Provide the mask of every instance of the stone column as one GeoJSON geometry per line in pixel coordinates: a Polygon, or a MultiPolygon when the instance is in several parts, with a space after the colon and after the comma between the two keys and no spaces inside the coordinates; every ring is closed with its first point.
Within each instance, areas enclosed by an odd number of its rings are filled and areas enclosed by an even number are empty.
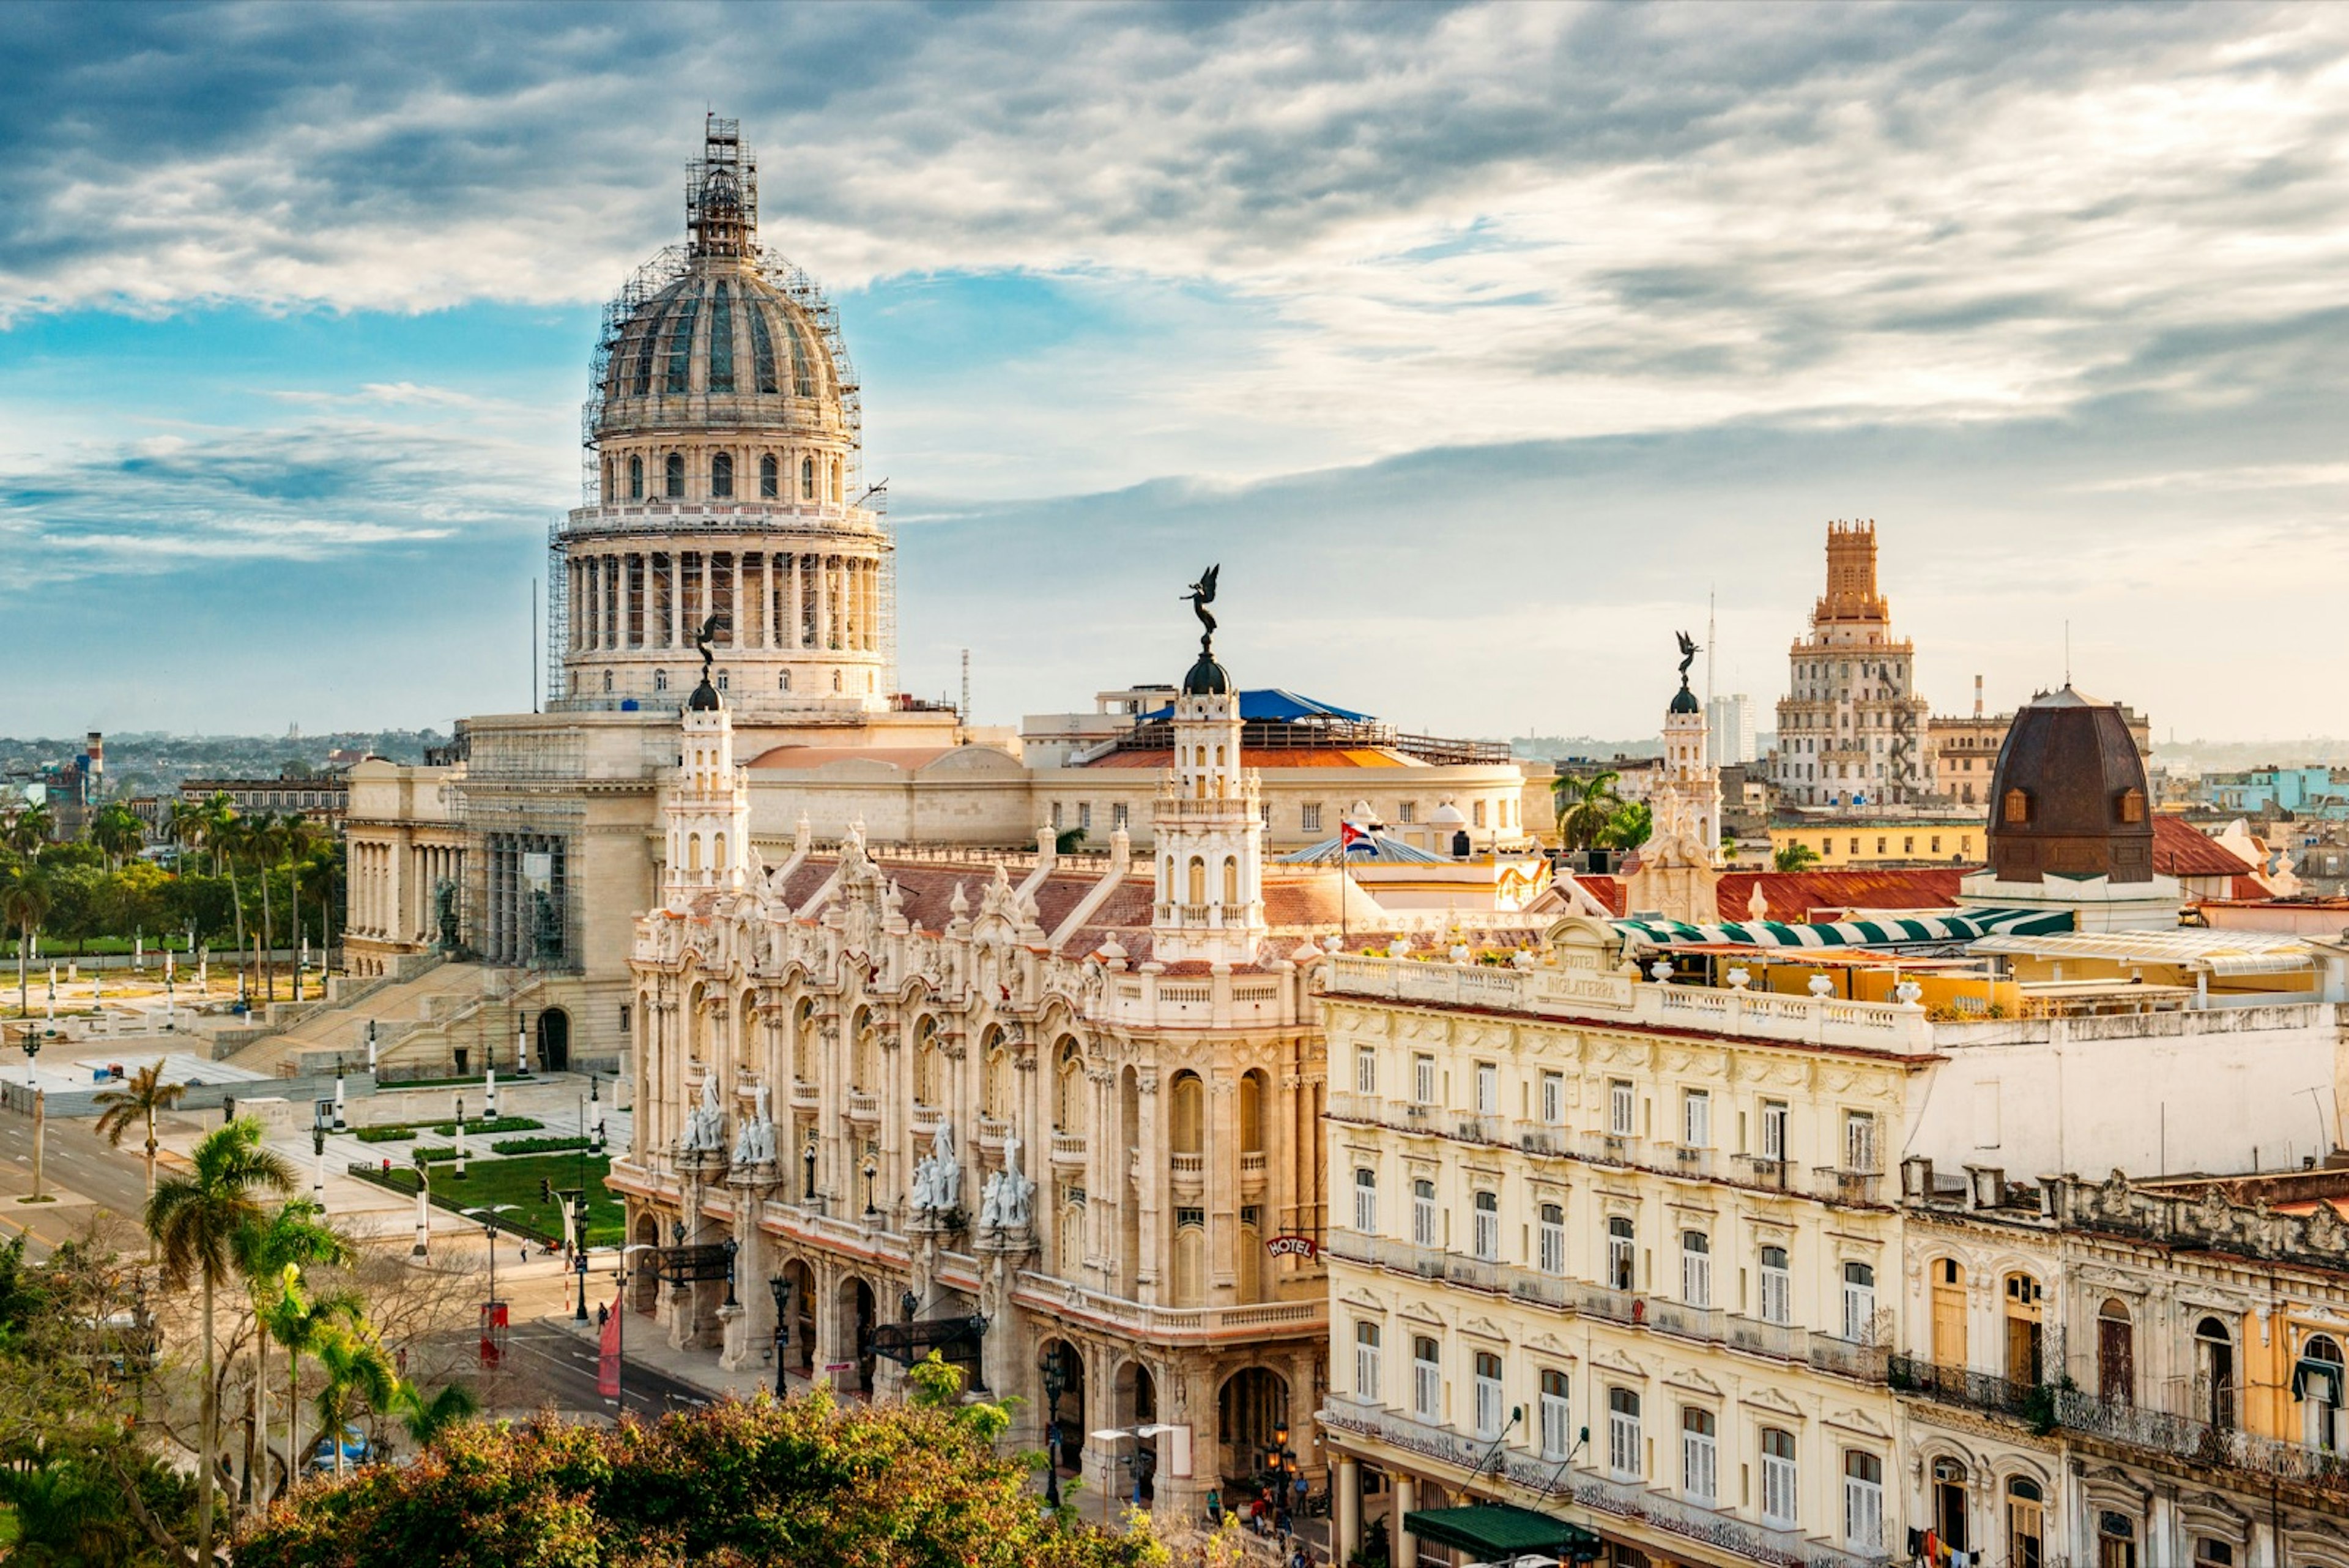
{"type": "Polygon", "coordinates": [[[1350,1455],[1340,1454],[1337,1460],[1332,1482],[1333,1561],[1343,1563],[1361,1544],[1359,1462],[1350,1455]]]}
{"type": "Polygon", "coordinates": [[[789,617],[786,639],[782,646],[795,650],[803,647],[804,606],[803,554],[796,551],[790,555],[788,571],[788,604],[789,617]]]}
{"type": "Polygon", "coordinates": [[[823,649],[829,646],[830,607],[830,581],[828,558],[818,557],[815,568],[814,603],[815,608],[813,642],[816,649],[823,649]]]}
{"type": "Polygon", "coordinates": [[[1415,1477],[1403,1473],[1394,1473],[1392,1477],[1390,1534],[1392,1550],[1391,1561],[1398,1564],[1417,1564],[1417,1543],[1415,1536],[1403,1527],[1404,1517],[1417,1507],[1415,1477]]]}
{"type": "Polygon", "coordinates": [[[1207,1125],[1203,1199],[1210,1227],[1208,1303],[1226,1305],[1237,1300],[1240,1270],[1239,1249],[1243,1241],[1238,1213],[1240,1190],[1237,1079],[1228,1069],[1213,1069],[1205,1110],[1207,1125]]]}
{"type": "Polygon", "coordinates": [[[1168,1170],[1167,1122],[1161,1102],[1159,1073],[1154,1068],[1137,1073],[1138,1127],[1133,1130],[1135,1145],[1142,1152],[1141,1179],[1128,1183],[1129,1201],[1135,1205],[1139,1234],[1137,1248],[1137,1277],[1129,1286],[1137,1300],[1159,1304],[1168,1301],[1169,1260],[1166,1251],[1165,1201],[1171,1194],[1165,1176],[1168,1170]]]}
{"type": "Polygon", "coordinates": [[[682,646],[682,551],[672,550],[668,553],[668,637],[667,646],[673,648],[682,646]]]}
{"type": "Polygon", "coordinates": [[[775,628],[776,612],[775,576],[774,569],[775,553],[770,549],[762,555],[761,596],[762,646],[771,649],[778,646],[775,628]]]}
{"type": "Polygon", "coordinates": [[[848,1324],[845,1336],[839,1304],[839,1278],[836,1267],[817,1260],[811,1260],[810,1278],[817,1297],[811,1304],[815,1339],[812,1355],[811,1379],[836,1387],[840,1385],[836,1376],[824,1373],[825,1366],[855,1359],[853,1354],[843,1354],[843,1338],[853,1338],[853,1324],[848,1324]]]}
{"type": "Polygon", "coordinates": [[[767,1280],[773,1269],[769,1258],[770,1248],[759,1224],[764,1205],[783,1174],[773,1161],[735,1168],[728,1179],[734,1194],[735,1214],[733,1234],[739,1249],[735,1258],[735,1293],[740,1308],[728,1324],[720,1366],[729,1371],[759,1366],[774,1344],[775,1303],[767,1280]]]}

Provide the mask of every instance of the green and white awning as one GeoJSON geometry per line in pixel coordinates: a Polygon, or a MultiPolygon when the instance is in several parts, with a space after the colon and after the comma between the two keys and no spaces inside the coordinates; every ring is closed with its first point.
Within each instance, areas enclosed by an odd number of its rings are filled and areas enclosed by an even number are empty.
{"type": "Polygon", "coordinates": [[[1725,945],[1809,950],[1867,949],[1968,942],[1993,934],[2038,936],[2073,930],[2073,914],[2064,910],[1984,909],[1936,916],[1907,916],[1815,923],[1757,921],[1699,924],[1661,920],[1620,919],[1612,922],[1618,931],[1659,946],[1725,945]]]}

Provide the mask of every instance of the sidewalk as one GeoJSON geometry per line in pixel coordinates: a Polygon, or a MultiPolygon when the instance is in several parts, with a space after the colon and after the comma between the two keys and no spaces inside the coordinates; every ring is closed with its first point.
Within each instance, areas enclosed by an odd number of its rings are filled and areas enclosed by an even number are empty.
{"type": "MultiPolygon", "coordinates": [[[[708,1350],[678,1350],[669,1347],[665,1334],[648,1317],[632,1313],[626,1325],[623,1353],[625,1365],[644,1366],[716,1398],[732,1397],[749,1399],[762,1391],[771,1393],[774,1386],[772,1367],[757,1360],[740,1371],[728,1372],[719,1367],[718,1352],[708,1350]]],[[[599,1328],[592,1320],[585,1325],[575,1322],[570,1310],[538,1317],[538,1323],[558,1327],[590,1344],[598,1344],[599,1328]]],[[[809,1380],[787,1370],[788,1393],[796,1397],[811,1391],[809,1380]]],[[[590,1311],[596,1303],[591,1288],[590,1311]]]]}

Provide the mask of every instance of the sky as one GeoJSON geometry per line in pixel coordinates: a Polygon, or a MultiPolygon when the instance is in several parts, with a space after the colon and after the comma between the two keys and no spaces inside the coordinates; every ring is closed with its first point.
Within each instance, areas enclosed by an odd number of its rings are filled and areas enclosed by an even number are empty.
{"type": "Polygon", "coordinates": [[[1674,682],[1673,632],[1716,617],[1715,687],[1773,701],[1821,580],[1827,520],[1875,518],[1886,593],[1938,711],[2013,703],[2065,677],[2142,708],[2161,737],[2286,738],[2335,732],[2349,661],[2325,588],[2349,568],[2349,7],[2317,5],[236,5],[13,7],[11,88],[0,106],[0,733],[417,727],[529,703],[532,595],[550,526],[580,498],[579,407],[604,301],[682,228],[683,172],[709,109],[738,118],[761,165],[761,239],[826,286],[863,379],[867,476],[887,479],[900,549],[900,685],[951,694],[968,648],[978,722],[1088,706],[1096,690],[1178,676],[1194,646],[1183,585],[1221,562],[1219,653],[1244,684],[1285,686],[1436,733],[1651,735],[1674,682]]]}

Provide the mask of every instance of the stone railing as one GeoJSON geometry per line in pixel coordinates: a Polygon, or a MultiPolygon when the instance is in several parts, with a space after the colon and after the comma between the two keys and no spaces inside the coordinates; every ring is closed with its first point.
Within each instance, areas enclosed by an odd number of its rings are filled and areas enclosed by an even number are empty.
{"type": "Polygon", "coordinates": [[[1115,1327],[1158,1343],[1177,1344],[1322,1334],[1327,1319],[1327,1298],[1319,1295],[1303,1300],[1240,1303],[1215,1306],[1175,1306],[1144,1303],[1092,1290],[1044,1274],[1022,1271],[1019,1275],[1014,1295],[1022,1305],[1050,1314],[1072,1315],[1115,1327]]]}
{"type": "Polygon", "coordinates": [[[1063,1133],[1056,1130],[1050,1136],[1050,1158],[1055,1165],[1083,1165],[1087,1157],[1088,1141],[1085,1135],[1063,1133]]]}
{"type": "Polygon", "coordinates": [[[1932,1033],[1921,1008],[1896,1003],[1862,1002],[1731,989],[1648,983],[1619,973],[1541,966],[1522,970],[1470,963],[1335,955],[1324,966],[1323,993],[1537,1016],[1588,1018],[1772,1042],[1918,1054],[1932,1050],[1932,1033]]]}
{"type": "Polygon", "coordinates": [[[1624,1480],[1592,1470],[1511,1454],[1501,1466],[1506,1479],[1552,1502],[1569,1500],[1594,1511],[1643,1523],[1664,1532],[1736,1554],[1743,1560],[1774,1568],[1884,1568],[1892,1559],[1882,1552],[1857,1552],[1790,1531],[1777,1530],[1673,1496],[1634,1480],[1624,1480]]]}
{"type": "Polygon", "coordinates": [[[814,1111],[820,1107],[820,1090],[817,1085],[803,1079],[792,1078],[789,1091],[789,1104],[793,1110],[814,1111]]]}
{"type": "Polygon", "coordinates": [[[852,1121],[876,1123],[880,1120],[880,1105],[877,1096],[852,1090],[846,1096],[847,1115],[852,1121]]]}

